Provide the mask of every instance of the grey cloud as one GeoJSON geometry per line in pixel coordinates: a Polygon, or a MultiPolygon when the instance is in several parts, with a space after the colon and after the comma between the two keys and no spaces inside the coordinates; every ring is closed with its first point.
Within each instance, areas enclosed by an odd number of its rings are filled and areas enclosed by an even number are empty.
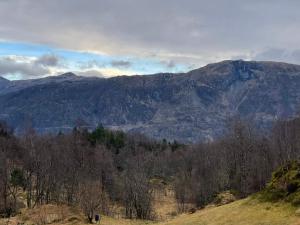
{"type": "Polygon", "coordinates": [[[114,67],[123,68],[127,68],[131,66],[131,62],[130,61],[120,60],[115,60],[111,62],[111,65],[114,67]]]}
{"type": "Polygon", "coordinates": [[[150,0],[92,0],[88,1],[78,0],[42,0],[38,1],[26,0],[11,0],[9,1],[0,1],[0,29],[2,39],[54,45],[60,47],[86,51],[91,50],[123,55],[151,55],[155,54],[161,59],[188,62],[196,65],[233,57],[237,55],[247,55],[251,51],[258,52],[268,47],[286,49],[297,49],[300,43],[300,16],[299,12],[300,1],[294,0],[287,2],[279,0],[254,0],[250,1],[230,0],[150,0]]]}
{"type": "Polygon", "coordinates": [[[59,57],[54,55],[47,54],[41,56],[34,60],[30,60],[27,58],[14,57],[10,56],[0,57],[0,76],[10,75],[14,74],[18,74],[22,76],[23,79],[30,78],[39,77],[51,74],[50,68],[60,68],[65,67],[60,63],[60,59],[59,57]]]}
{"type": "Polygon", "coordinates": [[[288,62],[298,64],[300,64],[300,49],[291,50],[276,48],[269,48],[264,51],[260,52],[254,56],[252,57],[256,60],[263,61],[275,61],[288,62]]]}
{"type": "Polygon", "coordinates": [[[294,50],[291,54],[291,56],[296,62],[300,64],[300,49],[296,50],[294,50]]]}
{"type": "Polygon", "coordinates": [[[255,56],[255,59],[260,60],[266,60],[281,61],[284,56],[286,53],[287,52],[283,49],[268,49],[264,51],[259,53],[255,56]]]}
{"type": "Polygon", "coordinates": [[[46,68],[42,66],[38,65],[33,62],[19,62],[12,58],[8,57],[2,57],[4,58],[0,58],[0,76],[14,74],[19,74],[23,76],[24,78],[27,77],[31,77],[45,75],[50,73],[50,71],[46,68]]]}
{"type": "Polygon", "coordinates": [[[60,59],[56,56],[51,54],[47,54],[45,55],[44,55],[38,58],[35,62],[36,64],[44,66],[52,66],[50,67],[58,66],[59,60],[60,59]]]}

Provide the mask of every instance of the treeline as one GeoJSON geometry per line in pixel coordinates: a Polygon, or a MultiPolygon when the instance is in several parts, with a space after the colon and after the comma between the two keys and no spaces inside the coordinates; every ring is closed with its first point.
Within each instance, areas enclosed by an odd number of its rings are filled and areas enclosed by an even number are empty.
{"type": "Polygon", "coordinates": [[[91,222],[95,212],[100,211],[105,214],[113,214],[113,205],[121,205],[124,209],[124,216],[128,218],[151,219],[155,217],[153,206],[153,192],[158,185],[153,180],[159,180],[164,184],[173,187],[180,211],[185,211],[192,205],[197,208],[202,207],[213,200],[217,193],[227,190],[232,190],[241,198],[262,189],[270,178],[272,171],[278,166],[292,159],[298,158],[300,154],[300,117],[293,120],[276,122],[271,134],[267,135],[258,134],[249,124],[241,121],[236,121],[223,138],[215,142],[190,145],[184,145],[176,142],[158,141],[150,140],[140,135],[131,135],[118,131],[110,131],[100,126],[92,132],[76,127],[71,134],[45,135],[41,136],[30,130],[20,137],[14,136],[12,131],[2,123],[0,127],[0,215],[9,216],[15,213],[18,208],[18,193],[22,190],[26,195],[26,205],[30,208],[44,204],[65,204],[79,206],[91,222]]]}

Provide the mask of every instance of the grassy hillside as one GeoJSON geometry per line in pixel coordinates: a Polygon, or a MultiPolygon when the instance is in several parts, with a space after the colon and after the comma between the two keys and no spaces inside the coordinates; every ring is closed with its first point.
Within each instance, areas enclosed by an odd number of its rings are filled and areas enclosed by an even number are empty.
{"type": "MultiPolygon", "coordinates": [[[[192,214],[184,214],[163,222],[155,222],[139,221],[120,219],[115,219],[107,217],[103,217],[101,224],[104,225],[144,225],[148,224],[161,225],[296,225],[300,224],[300,216],[296,214],[297,209],[290,204],[286,203],[262,203],[255,199],[248,198],[248,199],[241,200],[225,205],[217,207],[211,206],[192,214]]],[[[72,225],[70,224],[78,225],[85,224],[83,217],[75,211],[65,210],[59,209],[58,212],[63,213],[65,218],[63,221],[58,222],[58,220],[55,216],[54,209],[48,208],[47,211],[49,215],[52,215],[53,221],[47,219],[47,224],[61,224],[72,225]]],[[[26,221],[26,224],[42,224],[41,217],[44,212],[36,211],[26,212],[11,220],[10,224],[17,224],[17,222],[26,221]]],[[[2,220],[0,223],[5,224],[6,221],[2,220]]]]}
{"type": "MultiPolygon", "coordinates": [[[[164,222],[156,223],[154,224],[161,225],[300,225],[300,217],[295,214],[296,209],[289,204],[283,203],[278,203],[274,204],[270,203],[262,203],[256,200],[250,199],[243,200],[237,201],[230,204],[218,207],[209,207],[203,210],[201,210],[193,214],[184,214],[177,217],[171,220],[164,222]]],[[[132,225],[139,225],[150,224],[145,222],[131,222],[126,223],[123,221],[107,219],[105,218],[102,224],[107,225],[117,224],[132,225]]]]}
{"type": "Polygon", "coordinates": [[[147,224],[164,225],[300,225],[300,217],[295,214],[296,209],[289,204],[283,203],[278,203],[274,204],[270,203],[262,203],[256,200],[248,199],[237,201],[230,204],[218,207],[209,207],[203,210],[201,210],[193,214],[184,214],[165,222],[156,223],[135,221],[118,220],[106,218],[105,217],[101,224],[106,225],[143,225],[147,224]]]}
{"type": "Polygon", "coordinates": [[[281,203],[271,204],[273,203],[262,203],[256,200],[250,199],[246,199],[244,200],[240,200],[224,206],[207,208],[203,210],[199,211],[194,214],[186,215],[181,215],[174,219],[167,222],[162,223],[159,225],[293,225],[300,224],[300,217],[297,217],[295,213],[296,209],[289,204],[281,203]]]}

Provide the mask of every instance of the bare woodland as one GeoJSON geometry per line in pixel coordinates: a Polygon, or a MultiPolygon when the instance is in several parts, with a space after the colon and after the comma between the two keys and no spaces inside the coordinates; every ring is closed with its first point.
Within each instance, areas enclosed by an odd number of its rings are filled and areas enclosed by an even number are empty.
{"type": "Polygon", "coordinates": [[[272,171],[278,166],[288,161],[296,159],[300,156],[300,118],[287,121],[278,121],[269,134],[262,134],[256,131],[247,122],[237,121],[228,130],[224,137],[209,143],[189,144],[182,144],[175,142],[149,140],[145,137],[137,134],[131,135],[116,131],[110,131],[100,126],[95,131],[88,131],[79,127],[74,129],[70,134],[46,135],[39,135],[29,128],[22,136],[15,136],[10,128],[3,123],[0,127],[0,216],[7,217],[14,215],[21,208],[18,193],[23,192],[26,197],[26,207],[31,208],[46,204],[65,204],[79,207],[91,223],[96,211],[106,215],[113,214],[113,205],[123,206],[124,218],[155,219],[155,214],[153,208],[153,193],[155,186],[151,180],[159,179],[166,185],[171,186],[174,191],[180,211],[186,211],[190,205],[200,208],[211,202],[218,193],[228,190],[232,190],[241,198],[263,189],[270,178],[272,171]]]}

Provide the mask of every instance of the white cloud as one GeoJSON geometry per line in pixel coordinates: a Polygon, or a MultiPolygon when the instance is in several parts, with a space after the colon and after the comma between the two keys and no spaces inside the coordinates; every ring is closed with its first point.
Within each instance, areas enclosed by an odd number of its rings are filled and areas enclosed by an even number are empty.
{"type": "Polygon", "coordinates": [[[137,74],[133,71],[124,69],[112,68],[114,67],[106,68],[96,68],[94,67],[93,69],[89,69],[78,71],[72,71],[76,74],[80,76],[97,77],[101,77],[106,78],[123,75],[132,76],[130,75],[135,75],[137,74]]]}

